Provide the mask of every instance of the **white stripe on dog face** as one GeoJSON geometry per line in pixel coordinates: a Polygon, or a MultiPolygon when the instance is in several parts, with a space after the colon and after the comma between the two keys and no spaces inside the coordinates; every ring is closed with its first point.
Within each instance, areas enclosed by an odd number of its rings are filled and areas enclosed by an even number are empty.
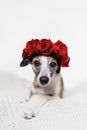
{"type": "Polygon", "coordinates": [[[40,86],[45,87],[51,82],[50,75],[49,67],[48,66],[48,58],[44,56],[39,57],[40,59],[41,65],[40,72],[37,79],[38,79],[38,84],[39,82],[40,86]],[[40,82],[40,77],[43,77],[41,76],[45,76],[49,78],[49,82],[45,85],[42,85],[40,82]]]}
{"type": "Polygon", "coordinates": [[[41,56],[43,57],[40,57],[41,64],[41,68],[40,75],[45,76],[49,75],[48,64],[48,62],[47,57],[41,56]]]}

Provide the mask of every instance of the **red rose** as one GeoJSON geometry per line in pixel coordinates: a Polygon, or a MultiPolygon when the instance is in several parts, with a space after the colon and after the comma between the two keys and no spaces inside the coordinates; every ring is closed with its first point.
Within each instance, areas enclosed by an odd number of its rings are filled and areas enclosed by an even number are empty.
{"type": "Polygon", "coordinates": [[[36,46],[37,50],[40,54],[47,55],[51,54],[51,53],[53,49],[52,43],[50,39],[49,40],[47,39],[42,39],[42,40],[38,42],[36,46]]]}
{"type": "Polygon", "coordinates": [[[68,53],[67,50],[68,52],[67,46],[59,40],[53,45],[54,52],[58,55],[63,57],[64,56],[68,53]]]}
{"type": "Polygon", "coordinates": [[[23,49],[22,56],[22,58],[25,58],[28,54],[28,52],[24,51],[27,49],[23,49]]]}
{"type": "Polygon", "coordinates": [[[28,52],[28,56],[32,55],[34,53],[35,47],[32,40],[30,42],[29,40],[26,44],[26,48],[25,51],[28,52]]]}
{"type": "Polygon", "coordinates": [[[35,51],[36,47],[35,49],[36,44],[40,41],[37,39],[33,40],[32,38],[32,40],[27,42],[26,44],[26,48],[25,51],[28,52],[28,56],[31,56],[34,52],[35,54],[35,51]]]}
{"type": "Polygon", "coordinates": [[[35,47],[36,45],[39,41],[39,39],[32,39],[33,44],[35,44],[35,47]]]}
{"type": "Polygon", "coordinates": [[[66,57],[62,59],[62,61],[61,66],[64,67],[69,67],[69,63],[70,59],[67,55],[66,57]]]}

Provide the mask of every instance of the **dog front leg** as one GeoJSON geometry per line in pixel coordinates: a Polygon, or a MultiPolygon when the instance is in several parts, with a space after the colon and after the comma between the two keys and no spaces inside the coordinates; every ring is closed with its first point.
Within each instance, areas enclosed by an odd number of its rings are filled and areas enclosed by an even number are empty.
{"type": "Polygon", "coordinates": [[[27,105],[27,109],[24,113],[24,118],[27,119],[31,119],[31,118],[36,116],[40,110],[43,105],[49,100],[48,96],[42,95],[38,95],[40,94],[36,95],[32,95],[27,105]]]}
{"type": "Polygon", "coordinates": [[[61,76],[60,78],[60,89],[58,95],[60,98],[63,98],[64,86],[63,78],[61,76]]]}
{"type": "Polygon", "coordinates": [[[30,88],[25,91],[27,92],[24,92],[24,93],[20,100],[20,103],[25,103],[29,102],[30,98],[32,94],[32,92],[30,88]]]}

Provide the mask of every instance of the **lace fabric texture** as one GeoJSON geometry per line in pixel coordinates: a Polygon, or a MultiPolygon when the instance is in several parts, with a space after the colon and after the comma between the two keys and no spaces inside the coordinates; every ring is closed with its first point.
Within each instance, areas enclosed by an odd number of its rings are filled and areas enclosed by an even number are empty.
{"type": "MultiPolygon", "coordinates": [[[[47,102],[41,109],[38,115],[32,119],[28,120],[24,119],[22,115],[22,111],[24,106],[25,106],[24,104],[20,102],[20,100],[22,97],[25,91],[24,92],[25,87],[22,87],[21,89],[21,83],[20,85],[20,89],[14,85],[14,89],[10,89],[9,94],[5,93],[6,89],[4,89],[2,93],[2,91],[0,91],[0,130],[50,130],[48,129],[57,130],[87,130],[87,88],[87,84],[85,84],[85,87],[81,84],[79,91],[75,92],[76,89],[74,87],[74,91],[67,91],[67,93],[65,98],[61,99],[54,99],[50,101],[47,102]],[[67,96],[70,92],[72,94],[69,96],[67,96]],[[81,87],[82,89],[83,87],[85,91],[82,91],[81,87]],[[15,90],[17,91],[14,91],[15,90]]],[[[0,87],[1,88],[2,88],[1,84],[0,87]]],[[[8,84],[7,87],[8,89],[8,84]]],[[[18,85],[19,87],[19,84],[18,85]]]]}

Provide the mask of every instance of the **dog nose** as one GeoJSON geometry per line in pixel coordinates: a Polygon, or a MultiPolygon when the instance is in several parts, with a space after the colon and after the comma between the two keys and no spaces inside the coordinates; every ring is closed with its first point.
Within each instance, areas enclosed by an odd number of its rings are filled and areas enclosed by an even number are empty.
{"type": "Polygon", "coordinates": [[[40,83],[43,85],[47,84],[49,80],[50,79],[46,76],[42,76],[41,78],[40,76],[40,83]]]}

